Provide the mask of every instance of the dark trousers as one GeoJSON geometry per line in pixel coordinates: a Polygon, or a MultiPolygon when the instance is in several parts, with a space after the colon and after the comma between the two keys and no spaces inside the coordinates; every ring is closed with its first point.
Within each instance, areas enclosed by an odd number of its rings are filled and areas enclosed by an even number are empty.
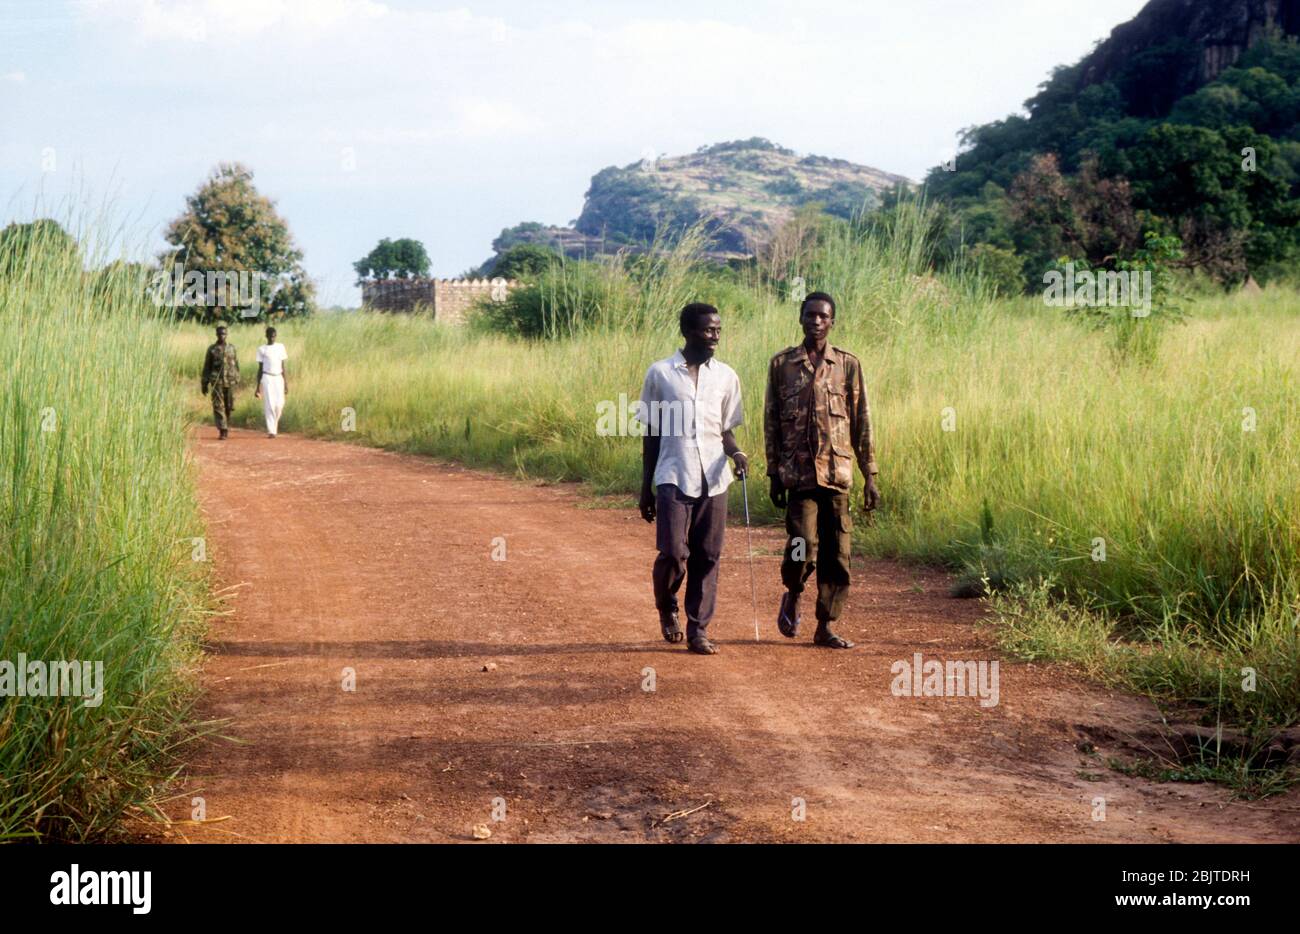
{"type": "Polygon", "coordinates": [[[839,617],[850,583],[850,560],[852,520],[849,508],[849,494],[818,486],[813,490],[789,491],[786,512],[787,541],[781,570],[783,583],[787,590],[796,595],[801,594],[808,579],[815,571],[817,575],[816,619],[820,625],[832,623],[839,617]]]}
{"type": "Polygon", "coordinates": [[[726,492],[713,496],[688,497],[676,485],[664,484],[657,487],[656,504],[656,545],[659,553],[653,567],[653,582],[656,606],[661,612],[678,609],[677,594],[685,578],[686,583],[685,606],[688,639],[704,635],[715,610],[718,567],[724,540],[727,506],[726,492]]]}
{"type": "Polygon", "coordinates": [[[234,387],[217,384],[210,388],[214,418],[217,428],[224,431],[228,429],[229,419],[235,405],[235,392],[234,387]]]}

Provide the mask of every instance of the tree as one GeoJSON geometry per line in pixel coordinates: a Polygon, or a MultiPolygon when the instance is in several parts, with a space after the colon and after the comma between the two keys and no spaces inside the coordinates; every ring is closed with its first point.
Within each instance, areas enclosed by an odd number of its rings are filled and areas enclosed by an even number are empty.
{"type": "Polygon", "coordinates": [[[1100,178],[1095,157],[1086,157],[1078,174],[1072,177],[1062,176],[1055,153],[1035,157],[1028,169],[1016,177],[1009,192],[1009,213],[1016,227],[1017,246],[1026,257],[1031,281],[1054,259],[1061,256],[1080,258],[1098,266],[1111,264],[1117,256],[1129,254],[1142,244],[1142,223],[1136,211],[1128,182],[1121,178],[1100,178]]]}
{"type": "Polygon", "coordinates": [[[75,238],[53,219],[43,218],[27,223],[11,223],[0,231],[0,276],[22,276],[29,264],[41,264],[45,272],[52,272],[44,266],[52,261],[71,270],[80,270],[81,262],[80,248],[75,238]]]}
{"type": "Polygon", "coordinates": [[[1250,268],[1274,263],[1294,252],[1300,203],[1290,195],[1279,147],[1268,137],[1247,127],[1229,127],[1219,132],[1208,128],[1166,124],[1152,128],[1132,155],[1135,202],[1175,220],[1188,253],[1181,265],[1204,268],[1223,281],[1243,281],[1250,268]],[[1256,162],[1253,170],[1244,170],[1242,152],[1253,152],[1256,162]]]}
{"type": "Polygon", "coordinates": [[[393,240],[384,237],[371,252],[353,264],[358,277],[356,285],[360,285],[368,279],[379,280],[394,278],[426,277],[430,269],[430,260],[424,245],[419,241],[408,238],[393,240]]]}
{"type": "Polygon", "coordinates": [[[170,224],[164,236],[173,249],[160,255],[164,276],[175,275],[190,284],[171,293],[178,315],[209,320],[236,315],[246,318],[267,318],[311,313],[314,306],[314,289],[301,264],[302,252],[296,247],[285,221],[277,213],[273,202],[255,190],[252,171],[237,163],[223,163],[218,166],[194,194],[186,199],[186,210],[170,224]],[[232,297],[235,278],[239,277],[238,296],[232,297]]]}
{"type": "Polygon", "coordinates": [[[561,261],[560,255],[554,250],[541,244],[531,243],[517,243],[509,248],[491,264],[491,275],[495,277],[499,276],[507,279],[532,280],[552,265],[561,261]]]}
{"type": "Polygon", "coordinates": [[[1244,227],[1250,220],[1245,188],[1250,176],[1241,169],[1241,156],[1232,150],[1221,134],[1211,129],[1173,124],[1161,124],[1152,128],[1132,154],[1134,191],[1140,204],[1167,216],[1180,217],[1189,215],[1220,222],[1235,227],[1244,227]]]}

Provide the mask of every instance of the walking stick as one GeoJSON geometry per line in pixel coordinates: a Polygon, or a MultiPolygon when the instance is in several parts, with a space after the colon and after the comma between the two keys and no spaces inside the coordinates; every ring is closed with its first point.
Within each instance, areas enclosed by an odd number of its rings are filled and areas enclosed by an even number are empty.
{"type": "Polygon", "coordinates": [[[741,474],[744,503],[745,521],[747,536],[747,547],[751,580],[751,591],[755,637],[756,642],[760,641],[757,607],[756,588],[752,544],[752,538],[747,488],[747,471],[741,474]]]}

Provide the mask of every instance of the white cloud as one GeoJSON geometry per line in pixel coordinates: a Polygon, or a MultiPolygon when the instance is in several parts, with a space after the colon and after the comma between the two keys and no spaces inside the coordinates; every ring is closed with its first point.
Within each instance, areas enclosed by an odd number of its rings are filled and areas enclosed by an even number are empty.
{"type": "Polygon", "coordinates": [[[320,33],[377,20],[392,12],[385,4],[368,0],[92,0],[83,9],[88,17],[100,21],[115,22],[129,27],[138,39],[149,41],[180,40],[198,42],[219,39],[246,38],[279,30],[320,33]]]}
{"type": "Polygon", "coordinates": [[[0,81],[9,83],[21,84],[26,82],[26,76],[24,72],[20,70],[16,70],[0,74],[0,81]]]}

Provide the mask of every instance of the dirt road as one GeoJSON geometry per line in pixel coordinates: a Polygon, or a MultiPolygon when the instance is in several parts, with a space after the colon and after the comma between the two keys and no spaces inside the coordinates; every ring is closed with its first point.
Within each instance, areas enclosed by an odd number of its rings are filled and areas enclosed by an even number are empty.
{"type": "Polygon", "coordinates": [[[172,817],[190,817],[190,796],[203,796],[211,825],[177,827],[175,838],[202,841],[459,841],[484,824],[495,841],[1293,841],[1300,838],[1298,793],[1264,802],[1233,803],[1215,786],[1147,783],[1105,768],[1105,757],[1154,718],[1150,704],[1076,682],[1055,668],[1000,662],[999,704],[982,708],[977,698],[893,696],[891,663],[912,658],[990,660],[999,655],[973,628],[981,606],[948,598],[943,577],[881,561],[859,565],[842,632],[860,644],[848,653],[812,648],[807,631],[793,644],[774,631],[780,539],[775,529],[756,535],[763,642],[754,643],[743,525],[732,516],[713,631],[722,653],[699,658],[659,638],[649,581],[653,534],[631,509],[595,508],[571,489],[526,484],[432,461],[346,445],[238,431],[221,444],[203,430],[194,439],[217,579],[229,592],[229,613],[213,627],[202,714],[232,720],[226,732],[240,742],[210,741],[199,752],[172,817]],[[345,668],[355,672],[355,690],[344,690],[345,668]]]}

